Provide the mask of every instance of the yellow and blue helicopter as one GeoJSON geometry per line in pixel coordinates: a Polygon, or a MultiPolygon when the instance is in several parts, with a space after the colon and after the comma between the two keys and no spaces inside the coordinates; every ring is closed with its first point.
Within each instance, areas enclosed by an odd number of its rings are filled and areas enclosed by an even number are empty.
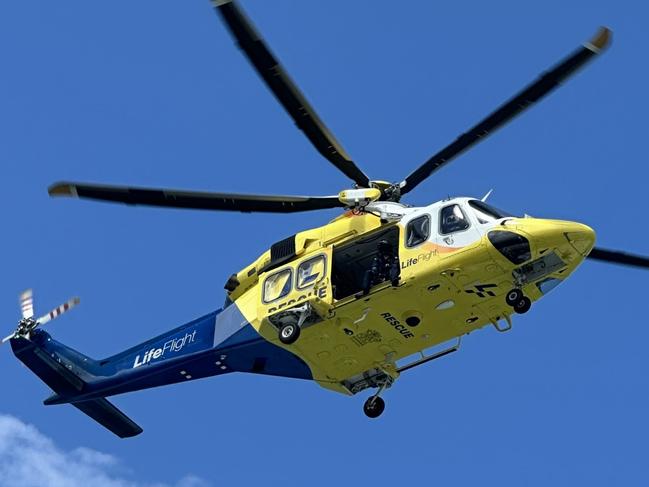
{"type": "Polygon", "coordinates": [[[318,152],[353,182],[353,187],[326,197],[249,195],[125,187],[61,182],[49,187],[49,194],[137,205],[207,210],[284,213],[341,208],[342,214],[323,226],[299,232],[272,245],[268,251],[226,281],[226,306],[104,360],[92,359],[58,342],[40,327],[80,303],[77,297],[40,318],[35,318],[32,291],[28,290],[20,296],[22,316],[18,328],[2,342],[10,342],[14,354],[54,391],[44,404],[71,404],[120,437],[132,437],[143,430],[105,398],[123,393],[234,372],[245,372],[313,380],[328,389],[352,396],[366,389],[377,389],[364,404],[365,415],[375,419],[386,407],[381,395],[404,371],[459,350],[461,337],[488,324],[503,332],[512,328],[512,315],[528,313],[533,303],[566,279],[587,258],[649,269],[649,258],[594,247],[596,234],[589,226],[574,222],[515,216],[493,207],[483,198],[451,198],[422,207],[409,206],[400,200],[433,173],[555,89],[560,84],[608,47],[611,32],[606,28],[427,161],[398,184],[370,179],[351,159],[317,115],[234,1],[213,0],[214,7],[259,75],[318,152]]]}

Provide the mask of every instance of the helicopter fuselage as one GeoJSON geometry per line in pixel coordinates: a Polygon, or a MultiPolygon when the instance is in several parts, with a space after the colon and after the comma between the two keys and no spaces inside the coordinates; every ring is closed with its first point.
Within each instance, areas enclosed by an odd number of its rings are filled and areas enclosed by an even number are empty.
{"type": "Polygon", "coordinates": [[[480,200],[469,198],[448,199],[423,207],[408,207],[398,202],[426,179],[549,94],[610,45],[611,32],[605,28],[428,159],[400,181],[389,182],[372,179],[351,158],[317,114],[234,0],[213,0],[213,6],[262,80],[316,150],[354,185],[335,196],[306,196],[229,193],[68,182],[55,183],[47,189],[51,196],[83,198],[134,205],[216,211],[288,213],[343,208],[347,211],[326,225],[297,233],[275,244],[250,265],[230,277],[225,286],[228,296],[224,307],[103,360],[95,360],[53,339],[41,326],[78,303],[75,299],[34,321],[31,291],[21,294],[22,320],[15,332],[1,342],[10,341],[13,353],[55,392],[44,404],[69,403],[120,437],[136,436],[143,430],[107,400],[108,396],[234,372],[245,372],[314,380],[324,387],[350,396],[370,387],[379,390],[363,405],[366,416],[376,419],[385,407],[380,395],[404,371],[459,349],[459,338],[488,324],[503,332],[511,328],[512,314],[529,312],[531,305],[568,277],[585,258],[649,269],[649,258],[594,247],[594,230],[579,223],[508,215],[480,200]],[[455,344],[439,350],[444,343],[455,340],[455,344]]]}
{"type": "Polygon", "coordinates": [[[226,306],[104,360],[93,359],[55,340],[36,325],[8,336],[14,354],[55,392],[44,403],[48,405],[70,403],[120,437],[136,436],[143,430],[107,400],[108,396],[235,372],[243,372],[313,380],[328,389],[351,396],[370,387],[379,391],[366,402],[365,411],[372,418],[383,408],[379,393],[391,386],[403,371],[459,349],[459,337],[490,324],[500,331],[511,329],[512,314],[523,312],[571,274],[593,248],[595,237],[591,228],[575,222],[509,216],[477,199],[456,198],[417,208],[387,202],[371,203],[363,211],[347,212],[326,225],[285,238],[226,283],[229,294],[226,306]],[[289,327],[300,332],[289,342],[283,334],[289,327]],[[441,350],[430,350],[456,338],[456,343],[441,350]]]}
{"type": "Polygon", "coordinates": [[[516,308],[507,303],[507,294],[516,289],[533,303],[570,275],[588,254],[596,241],[593,230],[585,225],[564,221],[508,216],[477,199],[456,198],[417,208],[391,203],[382,203],[357,214],[349,212],[325,226],[299,233],[279,243],[229,281],[231,298],[249,323],[267,340],[297,355],[310,367],[313,378],[323,387],[350,394],[371,386],[373,377],[381,377],[391,383],[397,376],[405,359],[449,341],[489,324],[501,331],[509,329],[516,308]],[[366,276],[377,256],[377,244],[382,241],[392,246],[399,268],[398,282],[391,281],[387,275],[365,290],[366,276]],[[277,333],[286,324],[300,321],[301,333],[295,343],[284,344],[277,333]]]}

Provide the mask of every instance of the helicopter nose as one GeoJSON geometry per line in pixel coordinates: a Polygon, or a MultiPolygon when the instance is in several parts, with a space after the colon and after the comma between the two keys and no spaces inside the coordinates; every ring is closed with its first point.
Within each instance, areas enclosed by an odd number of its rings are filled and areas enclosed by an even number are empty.
{"type": "Polygon", "coordinates": [[[563,231],[564,236],[572,246],[580,253],[582,257],[586,257],[590,252],[594,246],[596,237],[593,229],[586,225],[575,222],[566,222],[566,227],[563,231]]]}
{"type": "Polygon", "coordinates": [[[524,229],[530,233],[537,248],[540,252],[544,248],[553,248],[571,254],[575,253],[574,257],[583,258],[588,255],[595,243],[595,232],[589,226],[576,222],[559,220],[537,219],[530,219],[528,224],[524,225],[524,229]]]}
{"type": "Polygon", "coordinates": [[[505,228],[499,228],[489,232],[488,237],[492,245],[513,264],[520,265],[547,255],[548,251],[554,251],[566,262],[580,263],[590,252],[595,244],[595,232],[589,227],[580,223],[567,221],[529,218],[506,222],[505,228]]]}
{"type": "Polygon", "coordinates": [[[595,233],[592,228],[577,222],[559,220],[539,219],[525,219],[520,229],[530,237],[536,256],[540,256],[549,250],[555,250],[566,260],[580,262],[590,253],[595,243],[595,233]]]}

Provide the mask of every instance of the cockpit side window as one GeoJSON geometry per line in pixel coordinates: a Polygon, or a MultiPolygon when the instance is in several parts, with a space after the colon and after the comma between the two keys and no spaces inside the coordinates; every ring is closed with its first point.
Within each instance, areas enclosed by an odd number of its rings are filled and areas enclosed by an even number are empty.
{"type": "Polygon", "coordinates": [[[269,303],[284,297],[290,293],[292,286],[292,270],[288,268],[271,275],[265,280],[263,290],[263,303],[269,303]]]}
{"type": "Polygon", "coordinates": [[[430,217],[427,215],[422,215],[412,220],[407,224],[406,231],[406,247],[415,247],[426,241],[430,236],[430,217]]]}
{"type": "Polygon", "coordinates": [[[466,230],[470,227],[470,223],[459,204],[454,204],[442,208],[440,212],[440,234],[445,235],[461,231],[466,230]]]}

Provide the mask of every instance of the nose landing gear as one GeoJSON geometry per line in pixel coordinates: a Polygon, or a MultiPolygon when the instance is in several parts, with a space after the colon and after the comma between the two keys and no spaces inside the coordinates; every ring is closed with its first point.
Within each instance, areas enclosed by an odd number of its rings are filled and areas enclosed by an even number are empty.
{"type": "Polygon", "coordinates": [[[515,312],[519,314],[523,314],[529,311],[532,303],[530,299],[524,295],[521,289],[515,288],[508,292],[505,298],[506,303],[510,306],[513,307],[515,312]]]}
{"type": "Polygon", "coordinates": [[[530,299],[529,298],[524,296],[521,300],[514,305],[514,311],[519,314],[523,314],[527,313],[530,309],[532,304],[530,299]]]}
{"type": "Polygon", "coordinates": [[[505,299],[507,304],[512,307],[515,307],[516,304],[521,301],[524,296],[522,291],[518,288],[514,288],[508,292],[505,299]]]}

